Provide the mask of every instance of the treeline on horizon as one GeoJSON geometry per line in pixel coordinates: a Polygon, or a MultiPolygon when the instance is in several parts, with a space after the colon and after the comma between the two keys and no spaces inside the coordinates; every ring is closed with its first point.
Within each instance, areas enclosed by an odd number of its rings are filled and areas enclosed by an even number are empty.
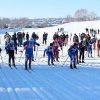
{"type": "MultiPolygon", "coordinates": [[[[92,11],[92,12],[87,11],[89,10],[84,9],[80,9],[76,11],[74,15],[74,16],[69,15],[71,14],[67,14],[65,18],[61,19],[63,20],[63,23],[65,23],[77,21],[85,21],[96,20],[100,20],[100,19],[99,15],[98,17],[96,13],[92,11]]],[[[21,28],[26,26],[30,26],[33,25],[33,21],[35,25],[36,21],[35,19],[34,19],[30,21],[30,19],[26,17],[18,18],[9,18],[3,17],[1,18],[0,16],[0,28],[8,28],[9,26],[13,26],[15,28],[21,28]]],[[[44,24],[48,24],[48,19],[46,18],[42,18],[40,19],[44,21],[44,24]]]]}

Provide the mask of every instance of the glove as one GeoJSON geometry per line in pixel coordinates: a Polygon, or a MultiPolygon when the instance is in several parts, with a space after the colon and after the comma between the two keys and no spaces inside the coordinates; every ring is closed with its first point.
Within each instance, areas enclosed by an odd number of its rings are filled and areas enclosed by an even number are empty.
{"type": "Polygon", "coordinates": [[[17,54],[17,51],[14,53],[17,54]]]}
{"type": "Polygon", "coordinates": [[[6,54],[9,54],[9,50],[6,50],[6,54]]]}
{"type": "Polygon", "coordinates": [[[43,57],[45,57],[45,53],[44,52],[43,57]]]}
{"type": "Polygon", "coordinates": [[[37,45],[40,46],[40,44],[37,45]]]}

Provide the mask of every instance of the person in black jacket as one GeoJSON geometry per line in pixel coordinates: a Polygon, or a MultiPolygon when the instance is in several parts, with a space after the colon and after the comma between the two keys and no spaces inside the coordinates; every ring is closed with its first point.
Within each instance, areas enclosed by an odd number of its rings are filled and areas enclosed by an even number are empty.
{"type": "Polygon", "coordinates": [[[13,40],[10,40],[10,43],[6,45],[5,49],[7,50],[9,57],[9,67],[11,67],[11,60],[12,58],[13,66],[15,66],[15,59],[14,54],[14,50],[18,49],[17,48],[16,43],[15,45],[13,40]]]}
{"type": "Polygon", "coordinates": [[[47,43],[47,38],[48,34],[44,32],[43,37],[43,45],[45,42],[45,46],[47,43]]]}

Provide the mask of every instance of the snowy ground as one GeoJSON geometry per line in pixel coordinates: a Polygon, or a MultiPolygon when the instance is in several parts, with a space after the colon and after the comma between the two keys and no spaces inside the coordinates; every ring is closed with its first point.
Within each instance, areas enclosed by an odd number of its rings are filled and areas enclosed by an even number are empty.
{"type": "MultiPolygon", "coordinates": [[[[54,62],[55,66],[48,66],[47,63],[47,57],[43,58],[43,51],[47,46],[46,44],[46,46],[42,44],[42,40],[41,38],[36,42],[38,42],[42,45],[39,47],[38,46],[38,51],[36,60],[33,62],[32,63],[32,69],[34,69],[29,71],[24,70],[24,52],[21,59],[20,58],[21,54],[19,51],[24,49],[22,48],[24,47],[18,48],[18,53],[17,55],[15,54],[16,61],[15,59],[17,69],[13,67],[12,69],[8,67],[8,55],[5,54],[5,50],[4,49],[1,53],[2,59],[0,59],[0,66],[1,64],[0,71],[0,100],[100,100],[100,57],[99,59],[96,55],[96,51],[93,51],[93,58],[88,58],[85,54],[85,62],[86,63],[77,65],[78,69],[70,69],[69,66],[69,57],[67,60],[67,50],[69,45],[63,48],[63,53],[61,50],[60,53],[60,57],[59,61],[61,62],[54,62]],[[3,59],[3,63],[2,61],[3,59]]],[[[79,30],[77,31],[77,29],[76,27],[75,29],[76,24],[82,25],[78,27],[80,27],[80,31],[83,30],[85,25],[92,27],[93,25],[92,23],[95,25],[98,25],[99,21],[95,21],[95,22],[88,22],[83,24],[78,23],[74,23],[66,24],[61,26],[49,28],[39,29],[39,32],[37,28],[37,31],[40,36],[42,36],[40,33],[44,34],[42,33],[46,30],[49,34],[48,41],[48,46],[52,39],[52,32],[57,31],[58,27],[63,27],[67,30],[66,31],[73,29],[78,32],[79,32],[79,30]],[[66,26],[72,26],[66,28],[66,26]]],[[[4,41],[2,37],[0,46],[3,50],[4,48],[4,41]]],[[[32,32],[32,30],[27,30],[24,32],[32,32]]]]}

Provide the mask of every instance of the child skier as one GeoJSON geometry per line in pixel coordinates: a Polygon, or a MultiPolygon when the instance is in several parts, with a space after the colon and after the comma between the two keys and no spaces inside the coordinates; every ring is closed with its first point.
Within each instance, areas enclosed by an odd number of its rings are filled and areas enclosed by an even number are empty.
{"type": "Polygon", "coordinates": [[[87,47],[88,57],[91,56],[92,58],[92,44],[96,42],[96,39],[90,39],[88,42],[89,45],[87,47]]]}
{"type": "Polygon", "coordinates": [[[76,42],[71,46],[70,47],[68,50],[68,54],[70,58],[70,68],[73,69],[73,67],[76,68],[77,68],[76,65],[76,52],[78,48],[77,47],[78,44],[76,42]],[[73,65],[74,66],[72,66],[72,65],[73,65]]]}
{"type": "Polygon", "coordinates": [[[44,51],[43,57],[44,56],[45,58],[45,51],[48,57],[48,65],[50,65],[50,58],[51,60],[51,64],[54,65],[53,61],[54,59],[54,50],[53,43],[50,43],[50,47],[49,45],[44,51]]]}
{"type": "Polygon", "coordinates": [[[13,40],[10,40],[10,43],[6,45],[5,49],[6,49],[9,56],[9,67],[11,67],[11,58],[12,60],[14,68],[15,66],[15,60],[14,55],[14,51],[15,49],[17,52],[17,47],[13,40]]]}

